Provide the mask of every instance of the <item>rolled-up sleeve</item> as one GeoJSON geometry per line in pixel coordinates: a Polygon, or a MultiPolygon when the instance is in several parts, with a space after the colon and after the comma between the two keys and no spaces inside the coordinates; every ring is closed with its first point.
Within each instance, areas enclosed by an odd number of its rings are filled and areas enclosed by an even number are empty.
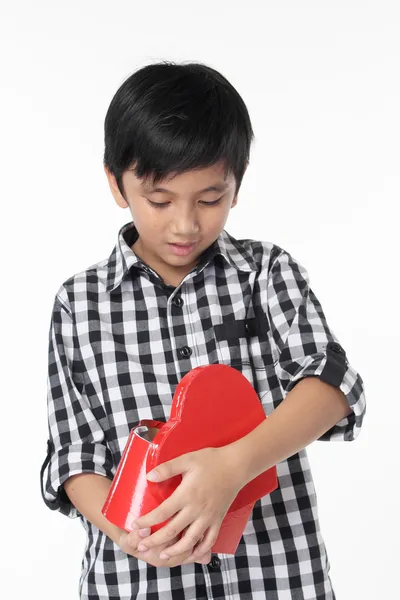
{"type": "Polygon", "coordinates": [[[53,510],[57,510],[71,518],[77,517],[79,513],[70,501],[63,487],[64,482],[71,476],[85,472],[94,473],[113,479],[113,463],[110,451],[105,441],[104,432],[94,416],[81,379],[74,372],[74,358],[79,347],[79,342],[70,308],[57,295],[54,302],[49,335],[49,347],[47,393],[47,400],[49,435],[47,446],[47,456],[40,472],[42,497],[46,505],[53,510]],[[47,467],[47,477],[44,475],[47,467]]]}
{"type": "Polygon", "coordinates": [[[320,303],[310,286],[307,270],[287,252],[282,250],[271,266],[268,283],[268,308],[273,341],[278,357],[276,371],[284,396],[303,378],[314,376],[329,384],[338,388],[344,393],[352,412],[317,439],[323,441],[353,441],[360,432],[366,408],[364,384],[360,375],[349,363],[346,353],[333,331],[329,327],[320,303]]]}

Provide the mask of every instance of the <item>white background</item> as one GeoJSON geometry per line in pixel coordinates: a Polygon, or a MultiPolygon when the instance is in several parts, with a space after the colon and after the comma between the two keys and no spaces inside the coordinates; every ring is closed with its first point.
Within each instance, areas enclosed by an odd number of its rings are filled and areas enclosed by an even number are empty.
{"type": "Polygon", "coordinates": [[[327,546],[337,600],[398,599],[399,527],[398,481],[399,391],[399,263],[398,238],[400,106],[400,8],[397,1],[217,2],[106,2],[102,1],[14,2],[1,4],[1,242],[2,390],[1,457],[2,462],[0,571],[2,597],[12,599],[70,600],[76,597],[85,534],[78,521],[47,510],[39,491],[39,470],[46,453],[47,426],[46,415],[47,336],[54,294],[65,279],[110,255],[120,227],[131,219],[113,201],[102,167],[104,116],[114,93],[129,75],[145,64],[164,60],[205,62],[223,73],[242,95],[250,113],[256,138],[236,208],[230,215],[225,229],[236,237],[269,240],[285,248],[306,267],[329,322],[366,384],[368,409],[361,435],[352,443],[316,442],[308,448],[318,496],[321,528],[327,546]]]}

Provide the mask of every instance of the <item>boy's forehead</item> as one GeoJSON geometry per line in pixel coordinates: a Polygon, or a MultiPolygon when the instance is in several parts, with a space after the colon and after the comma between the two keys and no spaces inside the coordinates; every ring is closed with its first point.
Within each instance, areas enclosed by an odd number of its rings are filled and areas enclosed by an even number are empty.
{"type": "MultiPolygon", "coordinates": [[[[200,189],[193,189],[193,192],[196,193],[219,192],[226,190],[229,186],[229,183],[225,181],[216,181],[212,184],[207,186],[200,189]]],[[[149,192],[168,193],[173,195],[175,193],[171,187],[166,188],[160,185],[154,185],[149,183],[147,184],[142,184],[141,186],[144,190],[149,192]]]]}
{"type": "Polygon", "coordinates": [[[226,190],[235,179],[231,173],[225,174],[222,168],[211,167],[204,169],[196,169],[178,174],[174,173],[170,174],[155,184],[154,183],[154,178],[151,176],[145,179],[137,180],[141,189],[150,192],[169,193],[174,195],[174,189],[178,190],[181,185],[190,187],[193,193],[220,192],[226,190]]]}

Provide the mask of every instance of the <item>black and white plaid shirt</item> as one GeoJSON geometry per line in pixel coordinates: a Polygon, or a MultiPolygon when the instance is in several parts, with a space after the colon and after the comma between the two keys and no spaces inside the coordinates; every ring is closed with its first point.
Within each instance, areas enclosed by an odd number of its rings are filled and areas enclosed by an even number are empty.
{"type": "Polygon", "coordinates": [[[286,251],[272,243],[248,239],[237,240],[224,231],[202,255],[198,264],[176,288],[167,284],[130,249],[138,235],[133,221],[121,228],[116,245],[109,258],[66,280],[56,294],[49,336],[48,403],[49,430],[48,453],[41,472],[43,498],[47,506],[70,517],[79,517],[88,535],[78,590],[81,600],[117,599],[126,600],[208,599],[331,600],[335,598],[329,575],[330,565],[319,525],[315,491],[305,448],[277,465],[278,489],[257,501],[235,555],[214,554],[209,565],[192,564],[161,569],[128,555],[77,511],[61,487],[68,477],[85,471],[113,478],[130,431],[142,419],[168,420],[174,391],[182,377],[194,367],[218,362],[236,367],[247,377],[257,392],[267,415],[271,413],[300,379],[311,375],[340,388],[354,411],[319,438],[323,440],[353,440],[360,430],[366,408],[362,377],[349,365],[345,352],[327,324],[322,308],[311,288],[306,270],[286,251]]]}

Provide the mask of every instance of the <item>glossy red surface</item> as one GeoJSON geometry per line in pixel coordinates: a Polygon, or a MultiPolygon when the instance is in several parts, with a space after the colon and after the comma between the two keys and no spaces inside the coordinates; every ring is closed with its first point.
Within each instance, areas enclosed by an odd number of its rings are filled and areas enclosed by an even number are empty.
{"type": "MultiPolygon", "coordinates": [[[[111,522],[130,532],[132,520],[151,511],[168,497],[180,483],[183,478],[179,475],[164,482],[156,483],[147,481],[146,474],[160,464],[186,453],[208,447],[220,447],[235,441],[249,433],[267,417],[258,396],[246,377],[237,370],[225,364],[213,364],[195,368],[185,375],[179,383],[174,394],[169,421],[165,423],[143,419],[131,432],[102,511],[103,515],[111,522]],[[158,431],[152,442],[140,437],[138,427],[156,427],[158,431]]],[[[230,508],[222,524],[218,538],[211,550],[215,552],[234,554],[256,500],[276,489],[278,485],[276,467],[272,467],[247,484],[239,493],[230,508]]],[[[151,528],[152,533],[166,524],[160,523],[151,528]]]]}

